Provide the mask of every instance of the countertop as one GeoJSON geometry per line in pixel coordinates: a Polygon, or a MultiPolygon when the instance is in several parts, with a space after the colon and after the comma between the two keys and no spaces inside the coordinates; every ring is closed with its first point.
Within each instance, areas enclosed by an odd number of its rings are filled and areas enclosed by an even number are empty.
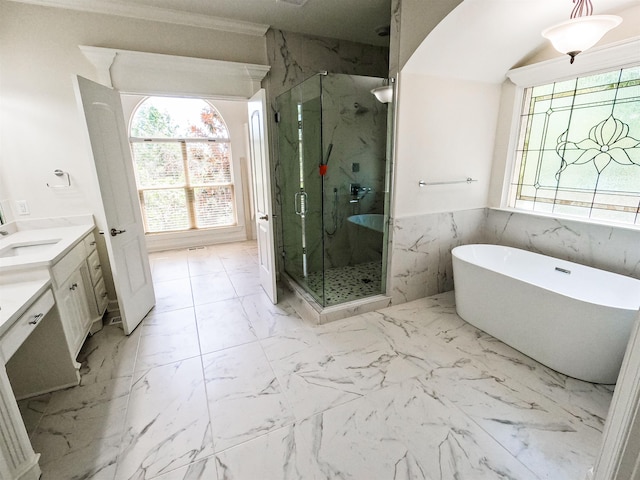
{"type": "Polygon", "coordinates": [[[8,257],[0,257],[0,272],[12,272],[29,269],[40,268],[46,268],[54,264],[70,251],[83,237],[95,228],[93,222],[80,225],[20,230],[0,238],[0,252],[6,248],[16,245],[38,242],[44,242],[48,240],[60,240],[55,243],[34,253],[8,257]]]}

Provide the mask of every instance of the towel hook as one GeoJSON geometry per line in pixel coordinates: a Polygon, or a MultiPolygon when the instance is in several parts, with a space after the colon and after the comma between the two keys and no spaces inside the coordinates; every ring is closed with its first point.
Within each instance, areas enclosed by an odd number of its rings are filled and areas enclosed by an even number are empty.
{"type": "Polygon", "coordinates": [[[66,175],[67,184],[65,186],[64,184],[60,185],[50,185],[49,183],[45,184],[50,188],[67,188],[71,187],[70,173],[60,170],[61,169],[57,169],[52,173],[58,177],[62,177],[66,175]]]}

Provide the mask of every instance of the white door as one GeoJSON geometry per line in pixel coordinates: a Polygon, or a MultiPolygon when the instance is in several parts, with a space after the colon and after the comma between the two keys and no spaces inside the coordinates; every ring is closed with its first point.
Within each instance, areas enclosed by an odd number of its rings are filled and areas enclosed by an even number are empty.
{"type": "Polygon", "coordinates": [[[103,207],[104,235],[124,329],[127,335],[131,333],[155,304],[155,299],[147,251],[145,243],[142,219],[138,201],[134,174],[119,93],[115,90],[77,76],[76,90],[86,124],[96,169],[103,207]]]}
{"type": "Polygon", "coordinates": [[[267,125],[265,118],[266,106],[266,91],[262,89],[250,99],[248,104],[249,112],[249,143],[254,182],[254,196],[256,215],[256,227],[259,256],[260,281],[263,288],[273,303],[277,303],[276,273],[275,260],[274,229],[271,196],[267,125]]]}

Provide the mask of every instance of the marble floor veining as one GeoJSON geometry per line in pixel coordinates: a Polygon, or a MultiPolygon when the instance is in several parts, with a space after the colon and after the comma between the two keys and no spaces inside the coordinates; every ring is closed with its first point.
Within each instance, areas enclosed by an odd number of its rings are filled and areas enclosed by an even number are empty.
{"type": "Polygon", "coordinates": [[[311,326],[298,317],[286,299],[273,306],[259,287],[255,243],[247,242],[154,254],[150,257],[158,304],[131,336],[125,337],[118,325],[110,325],[87,340],[80,354],[82,380],[79,386],[21,402],[20,406],[36,452],[41,453],[42,480],[98,479],[103,480],[242,480],[325,479],[536,480],[583,480],[594,461],[612,393],[611,388],[577,381],[548,369],[462,321],[456,314],[452,291],[320,326],[311,326]]]}

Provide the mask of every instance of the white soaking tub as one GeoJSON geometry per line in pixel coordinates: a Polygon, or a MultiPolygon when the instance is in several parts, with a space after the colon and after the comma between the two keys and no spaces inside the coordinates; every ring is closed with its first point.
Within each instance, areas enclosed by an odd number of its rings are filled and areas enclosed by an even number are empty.
{"type": "Polygon", "coordinates": [[[612,384],[616,382],[634,320],[640,307],[640,280],[523,250],[497,245],[465,245],[452,249],[456,306],[458,314],[464,320],[552,369],[575,378],[596,383],[612,384]]]}

